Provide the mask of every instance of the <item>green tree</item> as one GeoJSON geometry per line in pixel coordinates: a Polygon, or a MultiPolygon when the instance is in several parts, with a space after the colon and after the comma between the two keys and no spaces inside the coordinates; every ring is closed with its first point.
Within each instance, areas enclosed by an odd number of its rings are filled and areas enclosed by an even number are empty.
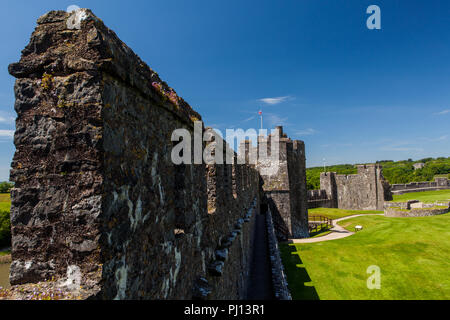
{"type": "Polygon", "coordinates": [[[5,182],[0,182],[0,193],[9,193],[11,188],[15,185],[14,184],[9,182],[3,181],[5,182]]]}
{"type": "MultiPolygon", "coordinates": [[[[450,157],[440,157],[436,159],[432,158],[427,158],[416,161],[411,161],[412,159],[399,161],[383,160],[376,162],[383,166],[383,175],[390,184],[401,184],[413,182],[429,181],[433,181],[436,175],[449,176],[450,180],[450,157]],[[413,164],[420,162],[425,163],[425,168],[414,170],[413,164]]],[[[324,171],[323,167],[307,168],[307,186],[309,190],[314,189],[320,189],[320,173],[324,171]]],[[[325,171],[333,171],[339,174],[352,174],[357,172],[356,168],[352,165],[336,165],[334,166],[328,166],[325,171]]]]}
{"type": "Polygon", "coordinates": [[[11,230],[10,217],[10,213],[7,211],[0,211],[0,247],[10,246],[11,244],[11,230]]]}

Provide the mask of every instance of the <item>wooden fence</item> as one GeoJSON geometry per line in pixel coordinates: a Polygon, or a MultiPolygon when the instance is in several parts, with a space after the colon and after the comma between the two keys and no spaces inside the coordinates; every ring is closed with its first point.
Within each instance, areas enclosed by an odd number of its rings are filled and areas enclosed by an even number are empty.
{"type": "Polygon", "coordinates": [[[310,233],[314,232],[318,232],[320,230],[326,229],[330,229],[332,226],[332,219],[329,218],[324,216],[318,215],[309,215],[308,218],[308,228],[310,233]]]}

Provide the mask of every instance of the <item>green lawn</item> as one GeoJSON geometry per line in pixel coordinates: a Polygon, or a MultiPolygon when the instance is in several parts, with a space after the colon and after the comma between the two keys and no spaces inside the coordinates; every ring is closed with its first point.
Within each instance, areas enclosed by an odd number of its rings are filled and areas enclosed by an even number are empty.
{"type": "Polygon", "coordinates": [[[9,193],[3,194],[5,193],[1,194],[0,195],[0,211],[10,211],[11,202],[10,198],[10,194],[9,193]]]}
{"type": "Polygon", "coordinates": [[[352,210],[348,210],[333,208],[316,208],[312,209],[308,209],[308,214],[311,215],[318,215],[327,217],[331,219],[335,219],[347,216],[355,215],[360,214],[379,214],[384,212],[382,211],[374,211],[352,210]]]}
{"type": "Polygon", "coordinates": [[[446,201],[450,201],[450,190],[440,190],[436,191],[428,191],[422,192],[408,193],[400,195],[394,195],[393,197],[393,201],[399,201],[418,200],[424,202],[446,201]]]}
{"type": "MultiPolygon", "coordinates": [[[[333,208],[316,208],[312,209],[308,209],[308,215],[318,215],[330,218],[331,219],[336,219],[348,216],[360,214],[379,214],[384,212],[382,211],[374,211],[352,210],[348,210],[333,208]]],[[[313,238],[324,236],[330,233],[324,224],[324,227],[310,234],[310,237],[313,238]]]]}
{"type": "Polygon", "coordinates": [[[0,251],[0,256],[3,256],[11,254],[11,251],[9,250],[5,250],[7,251],[0,251]]]}
{"type": "Polygon", "coordinates": [[[310,233],[310,238],[315,238],[327,235],[328,234],[332,232],[328,230],[330,229],[330,227],[326,225],[323,225],[318,231],[314,231],[310,233]]]}
{"type": "Polygon", "coordinates": [[[7,194],[0,194],[0,249],[6,246],[10,246],[11,242],[10,221],[10,213],[9,215],[11,203],[10,196],[10,194],[9,193],[7,194]]]}
{"type": "Polygon", "coordinates": [[[364,229],[349,237],[343,239],[318,243],[290,245],[279,244],[291,292],[294,299],[332,299],[343,300],[378,299],[396,300],[401,299],[450,299],[450,213],[438,216],[414,218],[390,218],[382,216],[365,216],[342,221],[342,226],[351,229],[356,225],[362,225],[364,229]],[[368,290],[366,282],[369,276],[366,269],[372,265],[378,265],[381,270],[381,289],[368,290]]]}

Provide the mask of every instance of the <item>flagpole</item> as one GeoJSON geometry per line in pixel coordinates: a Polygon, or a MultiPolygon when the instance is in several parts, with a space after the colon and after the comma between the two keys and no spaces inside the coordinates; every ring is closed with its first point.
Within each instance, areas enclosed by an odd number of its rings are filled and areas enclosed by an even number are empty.
{"type": "Polygon", "coordinates": [[[261,130],[263,130],[263,116],[261,112],[261,130]]]}
{"type": "Polygon", "coordinates": [[[260,116],[261,126],[261,130],[263,130],[263,118],[261,108],[259,112],[258,112],[260,116]]]}

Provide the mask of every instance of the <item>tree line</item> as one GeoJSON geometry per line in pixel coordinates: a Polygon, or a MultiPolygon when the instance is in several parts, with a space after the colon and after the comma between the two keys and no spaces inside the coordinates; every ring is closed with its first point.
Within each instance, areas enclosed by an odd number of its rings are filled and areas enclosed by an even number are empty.
{"type": "Polygon", "coordinates": [[[11,189],[14,185],[13,183],[4,181],[5,182],[0,182],[0,193],[9,193],[11,189]]]}
{"type": "MultiPolygon", "coordinates": [[[[412,182],[433,181],[436,176],[441,176],[450,178],[450,157],[440,157],[438,158],[426,158],[414,161],[411,159],[399,161],[385,160],[375,162],[383,166],[383,175],[390,184],[403,184],[412,182]],[[416,170],[413,165],[418,163],[424,163],[425,167],[416,170]]],[[[324,167],[314,167],[306,169],[307,181],[307,186],[308,190],[320,189],[320,173],[324,172],[324,167]]],[[[328,172],[335,172],[338,174],[356,174],[357,170],[356,165],[344,164],[340,165],[327,166],[325,169],[328,172]]]]}

